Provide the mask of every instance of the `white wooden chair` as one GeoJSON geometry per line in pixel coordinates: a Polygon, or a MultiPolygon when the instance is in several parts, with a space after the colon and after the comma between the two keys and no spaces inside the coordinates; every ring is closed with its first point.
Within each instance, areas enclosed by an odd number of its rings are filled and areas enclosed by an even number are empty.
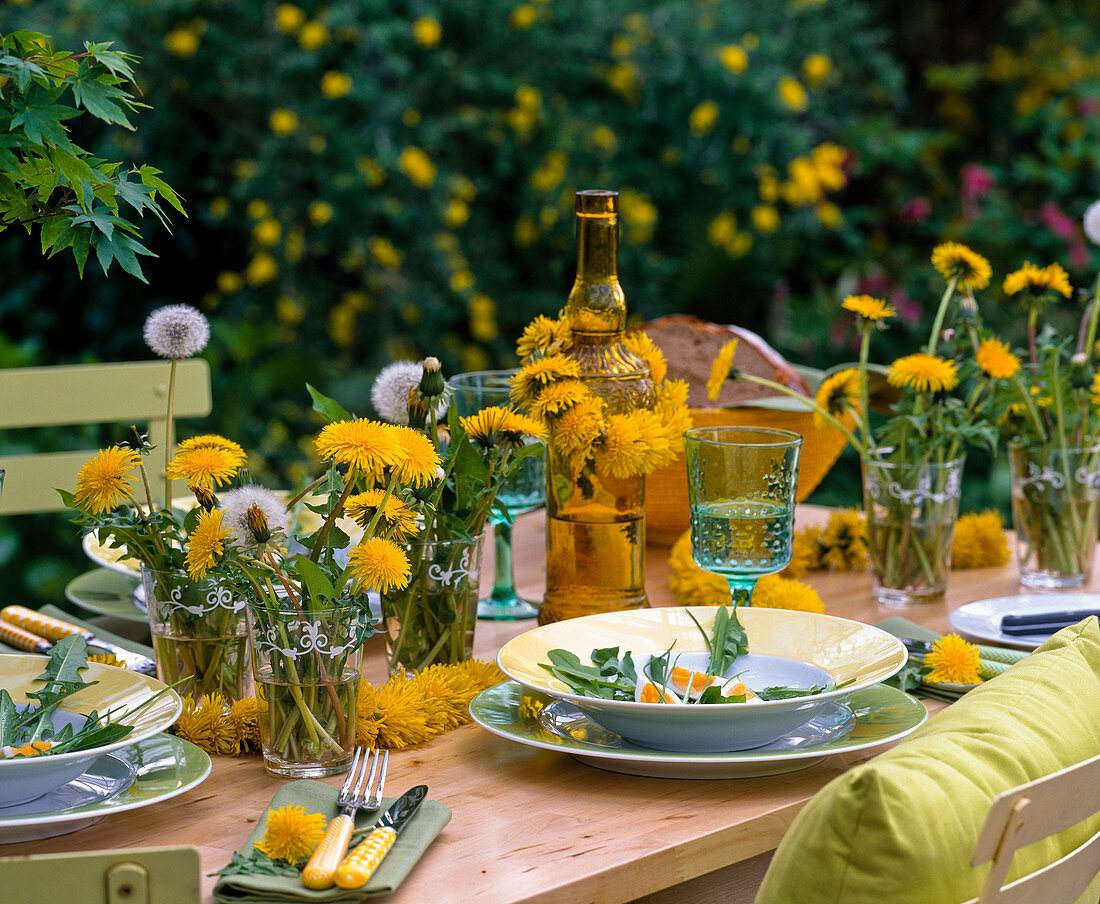
{"type": "Polygon", "coordinates": [[[1100,830],[1068,854],[1044,868],[1002,886],[1017,850],[1075,825],[1100,811],[1100,754],[1080,763],[1003,792],[995,798],[974,851],[971,866],[978,866],[992,860],[992,866],[980,895],[965,904],[1024,904],[1029,901],[1044,904],[1067,904],[1077,898],[1100,872],[1100,830]]]}
{"type": "MultiPolygon", "coordinates": [[[[156,361],[0,369],[0,430],[88,424],[134,424],[147,431],[152,442],[162,451],[167,441],[167,402],[171,362],[156,361]]],[[[0,515],[61,511],[65,508],[57,489],[73,490],[79,469],[97,450],[0,455],[0,468],[5,471],[3,490],[0,496],[0,515]]],[[[212,408],[208,362],[201,359],[188,359],[177,364],[174,406],[174,418],[207,416],[212,408]]],[[[147,458],[154,494],[164,499],[164,452],[147,458]]],[[[120,430],[117,441],[124,442],[126,434],[120,430]]]]}

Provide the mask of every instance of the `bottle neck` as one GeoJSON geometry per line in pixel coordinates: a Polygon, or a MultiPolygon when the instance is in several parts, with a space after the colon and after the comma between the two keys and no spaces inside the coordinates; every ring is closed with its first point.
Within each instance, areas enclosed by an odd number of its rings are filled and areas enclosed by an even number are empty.
{"type": "Polygon", "coordinates": [[[576,279],[566,304],[566,314],[574,330],[584,332],[617,332],[625,328],[626,316],[625,298],[617,274],[618,232],[617,216],[613,213],[596,215],[577,212],[577,268],[576,279]]]}

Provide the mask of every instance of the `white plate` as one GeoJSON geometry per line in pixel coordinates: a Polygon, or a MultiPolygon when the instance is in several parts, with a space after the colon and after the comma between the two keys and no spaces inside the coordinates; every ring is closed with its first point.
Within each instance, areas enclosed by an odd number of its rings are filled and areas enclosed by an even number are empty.
{"type": "Polygon", "coordinates": [[[209,756],[198,747],[182,739],[166,734],[158,734],[112,753],[133,770],[136,778],[130,787],[115,796],[83,805],[66,811],[6,816],[0,810],[0,844],[24,842],[70,833],[94,824],[110,814],[148,806],[174,797],[199,784],[209,775],[212,763],[209,756]]]}
{"type": "Polygon", "coordinates": [[[927,719],[926,707],[913,697],[887,685],[878,685],[853,693],[844,705],[856,716],[856,724],[849,731],[830,734],[828,729],[796,732],[799,736],[761,748],[723,753],[676,753],[633,746],[594,724],[593,743],[583,739],[576,726],[564,731],[560,724],[547,727],[550,717],[542,715],[548,706],[570,703],[526,688],[510,680],[483,691],[471,703],[470,712],[475,722],[498,736],[534,747],[566,753],[584,764],[609,771],[644,776],[689,779],[723,779],[780,774],[810,767],[833,755],[873,747],[905,737],[927,719]]]}
{"type": "Polygon", "coordinates": [[[1086,609],[1100,609],[1100,594],[1072,592],[1022,594],[977,601],[963,605],[949,614],[949,622],[958,631],[977,639],[1001,645],[1025,649],[1034,649],[1050,638],[1051,634],[1022,635],[1007,635],[1000,628],[1001,619],[1006,615],[1025,615],[1086,609]]]}

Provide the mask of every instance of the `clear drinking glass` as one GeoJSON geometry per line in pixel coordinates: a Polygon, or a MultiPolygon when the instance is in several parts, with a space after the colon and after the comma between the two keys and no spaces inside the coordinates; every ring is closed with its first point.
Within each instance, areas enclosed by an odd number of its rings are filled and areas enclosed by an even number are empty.
{"type": "MultiPolygon", "coordinates": [[[[491,595],[478,601],[478,618],[500,620],[535,618],[538,613],[538,604],[519,597],[515,588],[512,543],[512,517],[538,509],[545,504],[546,477],[545,454],[526,458],[518,473],[501,488],[496,500],[508,511],[508,520],[492,514],[494,542],[494,584],[491,595]]],[[[509,406],[510,378],[516,371],[475,371],[461,374],[448,380],[453,392],[453,403],[460,416],[471,416],[486,407],[509,406]]]]}
{"type": "Polygon", "coordinates": [[[685,446],[690,512],[690,527],[693,557],[701,568],[724,576],[730,585],[733,605],[750,604],[753,588],[761,575],[779,572],[791,561],[793,525],[801,436],[786,430],[738,427],[701,427],[685,432],[685,446]]]}

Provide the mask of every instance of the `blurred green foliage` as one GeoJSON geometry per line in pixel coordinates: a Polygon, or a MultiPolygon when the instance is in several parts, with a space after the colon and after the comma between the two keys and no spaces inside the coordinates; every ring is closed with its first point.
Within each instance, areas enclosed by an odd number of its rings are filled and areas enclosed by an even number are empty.
{"type": "MultiPolygon", "coordinates": [[[[254,471],[290,483],[304,470],[313,423],[305,382],[368,415],[371,378],[390,359],[436,354],[448,372],[514,364],[513,341],[532,315],[559,310],[573,277],[572,203],[576,188],[615,188],[622,194],[621,274],[632,314],[645,319],[676,310],[755,328],[798,363],[825,367],[852,358],[856,335],[838,305],[846,293],[869,292],[894,302],[901,315],[879,346],[883,362],[920,344],[943,285],[928,263],[933,245],[948,238],[965,242],[994,262],[995,284],[983,305],[988,321],[1015,340],[1016,318],[999,293],[999,279],[1026,260],[1063,263],[1079,286],[1091,283],[1099,257],[1082,236],[1079,214],[1098,195],[1100,74],[1097,0],[981,2],[961,6],[892,0],[799,0],[751,4],[701,0],[341,0],[289,3],[212,0],[10,0],[0,7],[0,32],[24,25],[53,34],[60,45],[103,40],[141,58],[136,77],[146,104],[130,134],[81,126],[80,142],[111,159],[149,161],[185,199],[190,218],[142,234],[158,257],[143,262],[149,288],[88,271],[82,282],[14,239],[0,243],[0,366],[148,357],[139,329],[147,312],[167,302],[194,302],[211,317],[215,412],[200,428],[222,432],[251,449],[254,471]]],[[[56,595],[58,583],[88,563],[71,554],[73,527],[24,517],[0,543],[0,577],[32,596],[56,595]]],[[[998,463],[971,466],[970,507],[1005,503],[998,463]]],[[[854,504],[858,483],[843,461],[815,499],[854,504]]]]}

